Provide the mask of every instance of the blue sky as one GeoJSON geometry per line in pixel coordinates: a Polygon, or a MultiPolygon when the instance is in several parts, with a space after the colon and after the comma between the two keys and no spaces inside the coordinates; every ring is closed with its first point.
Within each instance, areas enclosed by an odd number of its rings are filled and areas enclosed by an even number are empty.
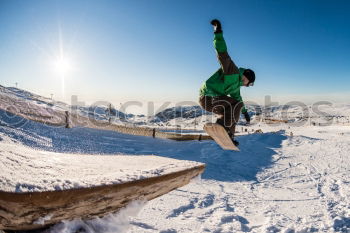
{"type": "Polygon", "coordinates": [[[219,67],[212,43],[213,36],[210,20],[216,18],[221,20],[230,55],[238,66],[252,68],[256,73],[257,79],[254,88],[242,88],[242,99],[261,102],[266,95],[271,95],[273,99],[284,103],[293,100],[311,101],[322,100],[345,101],[349,99],[350,75],[350,5],[349,1],[296,0],[232,1],[139,0],[128,1],[114,0],[36,1],[0,0],[0,85],[13,86],[18,82],[19,87],[47,96],[53,93],[56,99],[68,101],[71,95],[78,95],[80,99],[88,102],[102,100],[114,102],[130,100],[151,101],[179,101],[184,100],[197,101],[200,85],[219,67]],[[53,65],[62,54],[69,67],[64,76],[64,93],[62,89],[62,75],[53,65]]]}

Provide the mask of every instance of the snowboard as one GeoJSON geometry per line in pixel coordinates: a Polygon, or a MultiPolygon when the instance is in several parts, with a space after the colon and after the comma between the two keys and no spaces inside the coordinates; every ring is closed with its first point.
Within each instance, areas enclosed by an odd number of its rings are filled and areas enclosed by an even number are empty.
{"type": "Polygon", "coordinates": [[[232,141],[225,128],[219,124],[215,123],[206,123],[204,126],[204,130],[214,139],[216,143],[220,145],[224,150],[230,150],[239,151],[239,149],[232,141]]]}

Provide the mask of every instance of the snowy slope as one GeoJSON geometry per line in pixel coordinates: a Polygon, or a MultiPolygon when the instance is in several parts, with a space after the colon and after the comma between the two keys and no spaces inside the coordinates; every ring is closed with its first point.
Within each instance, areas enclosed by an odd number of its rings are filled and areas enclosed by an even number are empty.
{"type": "MultiPolygon", "coordinates": [[[[45,119],[50,117],[63,118],[65,117],[65,111],[69,111],[85,117],[91,117],[97,120],[108,121],[110,116],[112,116],[115,123],[119,123],[124,124],[129,120],[126,119],[137,117],[132,114],[126,114],[122,112],[112,108],[110,113],[107,105],[95,106],[79,106],[75,105],[71,106],[63,102],[53,100],[18,88],[10,87],[6,87],[0,86],[0,109],[6,109],[10,108],[13,112],[22,113],[25,115],[36,115],[40,120],[40,116],[45,119]]],[[[57,122],[64,122],[64,119],[58,119],[57,122]]]]}
{"type": "Polygon", "coordinates": [[[21,100],[25,100],[28,104],[29,103],[44,107],[51,107],[51,108],[60,110],[64,111],[69,109],[69,105],[65,103],[58,101],[53,101],[52,99],[35,94],[25,90],[13,87],[6,87],[0,86],[0,92],[1,96],[5,96],[10,97],[21,100]]]}

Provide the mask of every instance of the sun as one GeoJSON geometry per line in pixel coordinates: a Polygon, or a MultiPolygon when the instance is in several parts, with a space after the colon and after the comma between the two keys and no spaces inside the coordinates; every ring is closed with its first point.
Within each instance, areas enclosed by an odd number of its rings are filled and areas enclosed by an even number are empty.
{"type": "Polygon", "coordinates": [[[71,68],[71,63],[70,65],[69,59],[62,57],[58,58],[55,62],[54,60],[54,67],[56,71],[57,72],[61,74],[62,75],[66,74],[71,68]]]}

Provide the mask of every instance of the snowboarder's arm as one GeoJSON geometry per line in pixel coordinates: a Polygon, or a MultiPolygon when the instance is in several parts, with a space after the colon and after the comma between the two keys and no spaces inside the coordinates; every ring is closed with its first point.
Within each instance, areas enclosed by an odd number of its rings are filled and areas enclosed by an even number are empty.
{"type": "Polygon", "coordinates": [[[247,113],[247,109],[245,107],[244,103],[240,94],[240,92],[236,93],[230,93],[229,95],[236,100],[240,102],[242,102],[243,106],[241,110],[242,115],[243,114],[247,113]]]}
{"type": "Polygon", "coordinates": [[[214,26],[214,46],[217,53],[217,56],[221,66],[225,75],[236,74],[240,73],[239,72],[238,68],[234,63],[230,57],[227,51],[227,47],[223,35],[221,24],[218,20],[214,19],[216,20],[212,20],[211,24],[214,26]]]}

